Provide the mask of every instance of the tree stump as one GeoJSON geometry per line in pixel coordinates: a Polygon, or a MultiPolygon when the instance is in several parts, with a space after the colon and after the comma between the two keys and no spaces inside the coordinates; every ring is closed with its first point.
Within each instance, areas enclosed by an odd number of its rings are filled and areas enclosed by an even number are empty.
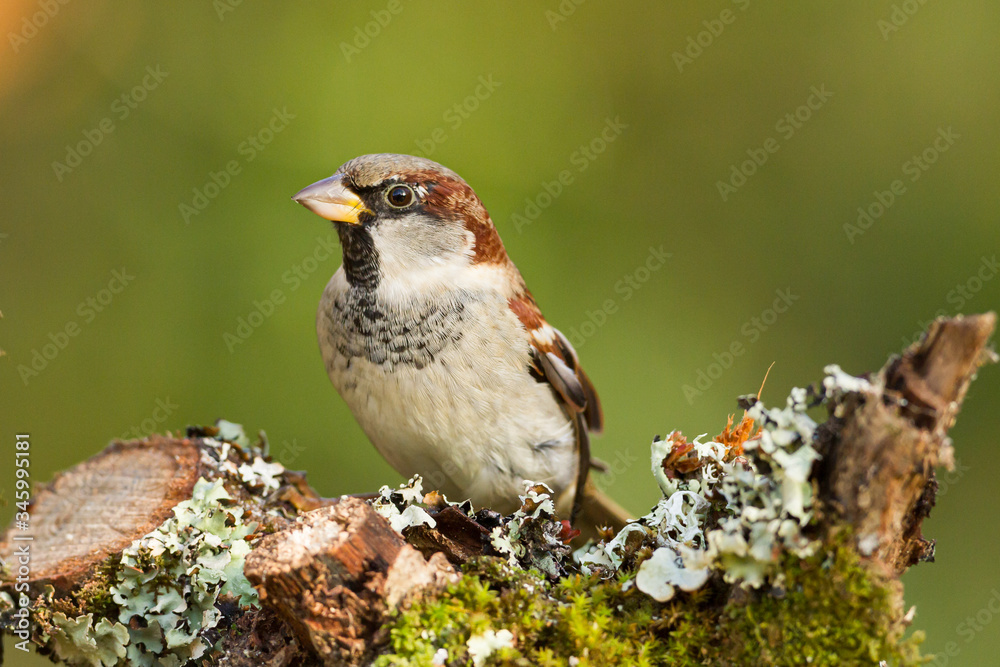
{"type": "Polygon", "coordinates": [[[34,587],[50,584],[58,591],[65,591],[84,580],[95,566],[163,523],[177,503],[188,498],[199,475],[199,448],[191,441],[156,437],[147,442],[114,443],[96,456],[57,476],[48,484],[37,489],[30,507],[30,531],[8,530],[0,541],[0,553],[6,557],[14,552],[14,541],[19,537],[30,538],[31,570],[28,582],[34,587]]]}

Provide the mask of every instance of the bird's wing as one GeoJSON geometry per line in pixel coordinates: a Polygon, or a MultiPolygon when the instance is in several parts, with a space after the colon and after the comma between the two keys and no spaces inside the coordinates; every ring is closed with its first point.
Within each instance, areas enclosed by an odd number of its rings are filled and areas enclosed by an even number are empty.
{"type": "Polygon", "coordinates": [[[603,417],[600,402],[592,383],[579,364],[575,350],[563,334],[546,322],[531,294],[525,291],[520,295],[508,301],[510,308],[528,332],[531,349],[530,371],[536,379],[549,383],[567,408],[574,423],[579,459],[578,474],[571,521],[579,510],[591,463],[588,431],[599,432],[603,429],[603,417]]]}

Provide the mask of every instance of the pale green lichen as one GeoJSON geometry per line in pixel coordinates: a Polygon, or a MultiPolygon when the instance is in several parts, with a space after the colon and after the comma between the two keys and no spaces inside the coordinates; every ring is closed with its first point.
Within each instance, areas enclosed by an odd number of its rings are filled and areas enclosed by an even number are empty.
{"type": "Polygon", "coordinates": [[[819,456],[814,446],[815,422],[806,414],[808,403],[836,402],[867,383],[832,369],[822,395],[795,388],[783,409],[767,409],[757,401],[735,432],[727,428],[717,439],[688,441],[678,434],[652,444],[653,472],[664,494],[649,514],[630,524],[607,541],[575,552],[576,567],[554,548],[551,569],[532,546],[546,543],[539,536],[558,536],[546,488],[535,487],[522,496],[522,509],[492,529],[491,547],[502,556],[468,563],[462,579],[437,595],[425,595],[395,617],[378,667],[409,667],[437,665],[640,665],[767,665],[920,664],[920,632],[907,639],[892,583],[869,571],[853,548],[849,530],[819,523],[811,474],[819,456]],[[503,631],[503,643],[484,656],[503,631]]]}
{"type": "Polygon", "coordinates": [[[387,519],[394,530],[401,533],[407,528],[420,525],[425,525],[431,528],[436,527],[436,522],[418,503],[422,502],[424,495],[422,488],[422,480],[419,475],[415,475],[406,483],[394,490],[387,486],[382,486],[378,497],[371,502],[375,511],[387,519]]]}
{"type": "Polygon", "coordinates": [[[126,646],[129,641],[129,629],[120,623],[111,623],[107,618],[101,618],[95,625],[93,613],[70,618],[61,612],[55,612],[51,619],[53,628],[51,635],[52,644],[55,655],[67,664],[76,665],[88,665],[92,667],[111,667],[118,664],[126,655],[126,646]]]}
{"type": "Polygon", "coordinates": [[[520,495],[521,507],[491,530],[490,539],[492,546],[507,557],[508,564],[512,566],[538,570],[554,580],[563,573],[561,560],[569,552],[561,537],[561,530],[556,518],[552,490],[545,484],[526,481],[524,494],[520,495]]]}
{"type": "Polygon", "coordinates": [[[807,536],[804,529],[813,520],[811,470],[819,456],[812,444],[816,423],[806,414],[808,393],[794,388],[783,409],[768,409],[758,401],[746,414],[761,428],[756,435],[740,443],[742,451],[736,455],[723,437],[703,442],[704,434],[689,443],[677,431],[651,445],[653,473],[664,495],[651,512],[629,525],[609,542],[577,553],[577,560],[586,572],[603,572],[605,576],[618,572],[625,562],[624,553],[635,552],[637,543],[656,549],[650,559],[640,565],[635,584],[661,602],[672,598],[675,586],[688,591],[699,589],[713,572],[719,572],[726,582],[753,588],[761,587],[785,551],[802,558],[811,555],[818,544],[807,536]],[[678,451],[685,452],[688,474],[676,474],[664,463],[678,451]]]}
{"type": "Polygon", "coordinates": [[[233,443],[245,450],[250,449],[252,444],[249,438],[246,434],[242,424],[235,423],[224,419],[217,419],[215,425],[217,430],[216,439],[233,443]]]}
{"type": "Polygon", "coordinates": [[[266,493],[277,490],[281,484],[280,476],[286,469],[279,463],[268,462],[259,456],[255,456],[250,464],[244,463],[238,469],[241,481],[250,488],[259,489],[266,493]]]}
{"type": "MultiPolygon", "coordinates": [[[[544,484],[525,481],[525,493],[519,496],[522,506],[506,518],[494,513],[494,524],[490,534],[490,544],[495,552],[505,557],[511,567],[540,570],[553,579],[563,575],[562,562],[569,551],[563,539],[561,523],[556,520],[552,490],[544,484]]],[[[391,526],[401,533],[412,527],[423,525],[433,528],[437,521],[419,504],[431,498],[424,495],[421,476],[417,475],[395,489],[383,485],[378,497],[372,501],[373,508],[389,521],[391,526]]],[[[450,505],[470,517],[475,516],[471,502],[451,503],[445,497],[435,493],[434,503],[438,506],[450,505]]]]}
{"type": "Polygon", "coordinates": [[[83,584],[57,597],[51,585],[35,597],[30,613],[33,642],[42,653],[50,653],[70,665],[177,665],[212,655],[209,651],[229,625],[221,610],[259,605],[256,592],[242,572],[245,558],[252,548],[247,540],[260,526],[267,530],[295,509],[270,500],[283,482],[284,467],[266,459],[266,441],[262,432],[258,443],[251,444],[240,425],[220,420],[216,427],[193,427],[188,434],[199,445],[202,468],[212,480],[201,479],[194,485],[190,499],[173,506],[172,517],[116,555],[99,562],[83,584]]]}
{"type": "Polygon", "coordinates": [[[255,525],[242,522],[243,509],[233,506],[221,480],[212,483],[201,478],[194,487],[191,498],[174,507],[174,517],[123,551],[116,585],[111,587],[114,602],[119,606],[119,621],[129,625],[128,662],[135,665],[177,665],[202,656],[213,643],[205,635],[219,624],[221,614],[215,603],[222,594],[234,597],[241,606],[258,604],[256,592],[243,574],[244,559],[251,549],[245,538],[253,532],[255,525]]]}

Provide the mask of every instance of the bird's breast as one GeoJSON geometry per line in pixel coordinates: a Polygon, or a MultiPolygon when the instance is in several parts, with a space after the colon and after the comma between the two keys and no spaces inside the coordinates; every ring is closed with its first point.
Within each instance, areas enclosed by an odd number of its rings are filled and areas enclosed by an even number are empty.
{"type": "Polygon", "coordinates": [[[319,313],[321,335],[326,334],[327,341],[344,360],[364,359],[388,372],[399,368],[410,367],[419,370],[431,364],[446,350],[457,345],[463,336],[463,326],[470,313],[467,306],[476,302],[475,295],[459,293],[442,300],[422,300],[399,304],[380,299],[374,291],[349,289],[333,295],[319,313]]]}
{"type": "Polygon", "coordinates": [[[457,288],[429,295],[413,292],[400,299],[350,286],[334,277],[323,296],[317,320],[320,345],[329,377],[372,442],[393,467],[403,475],[421,474],[430,485],[460,499],[471,496],[476,504],[493,506],[516,498],[524,479],[546,482],[558,491],[570,485],[575,471],[575,439],[571,423],[548,385],[537,381],[527,371],[530,352],[527,334],[506,304],[506,299],[495,291],[457,288]]]}

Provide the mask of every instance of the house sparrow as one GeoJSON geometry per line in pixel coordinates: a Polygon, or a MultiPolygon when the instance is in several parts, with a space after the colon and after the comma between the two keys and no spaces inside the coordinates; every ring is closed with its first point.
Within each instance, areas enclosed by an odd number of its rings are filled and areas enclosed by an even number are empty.
{"type": "Polygon", "coordinates": [[[319,305],[316,328],[328,376],[377,450],[402,476],[421,475],[426,484],[455,500],[468,500],[507,514],[516,508],[526,480],[546,483],[553,491],[561,515],[582,513],[583,525],[623,526],[629,515],[587,481],[591,463],[588,431],[600,432],[603,420],[599,400],[571,345],[561,333],[546,322],[477,195],[456,173],[430,160],[404,155],[373,153],[346,162],[332,176],[302,189],[292,199],[334,223],[343,249],[343,264],[328,283],[319,305]]]}

